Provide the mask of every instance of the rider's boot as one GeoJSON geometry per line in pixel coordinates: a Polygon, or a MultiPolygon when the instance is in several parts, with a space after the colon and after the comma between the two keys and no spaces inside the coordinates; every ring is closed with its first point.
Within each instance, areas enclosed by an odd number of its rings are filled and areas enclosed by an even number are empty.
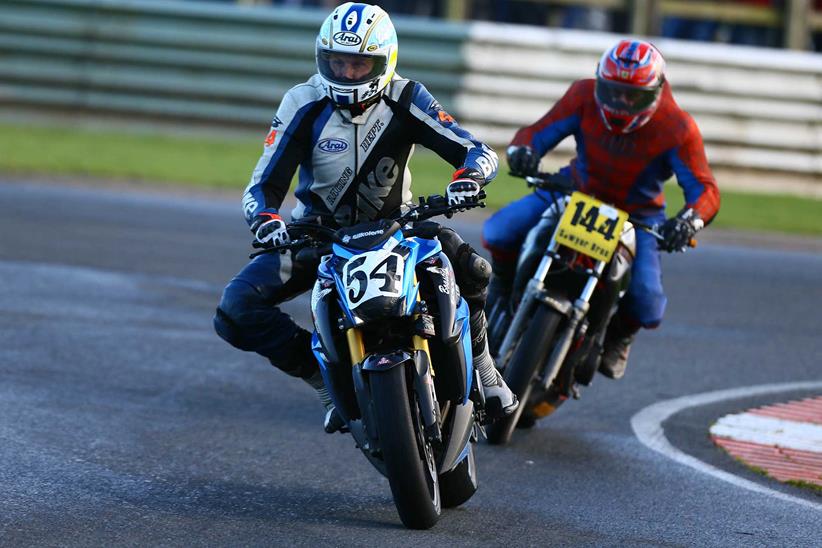
{"type": "Polygon", "coordinates": [[[519,404],[517,397],[506,384],[499,371],[495,368],[494,361],[489,352],[487,340],[485,315],[483,311],[479,309],[479,313],[471,313],[472,350],[473,354],[473,367],[479,372],[485,401],[485,411],[487,419],[492,420],[509,415],[515,411],[519,404]]]}
{"type": "Polygon", "coordinates": [[[599,366],[599,371],[605,376],[612,379],[619,379],[623,377],[626,368],[630,350],[630,346],[638,330],[638,326],[633,325],[629,322],[615,315],[609,324],[604,341],[602,357],[599,366]]]}
{"type": "Polygon", "coordinates": [[[311,349],[311,334],[307,330],[299,328],[292,339],[286,344],[281,356],[276,359],[270,358],[272,364],[289,375],[302,378],[308,385],[315,389],[320,400],[326,410],[324,421],[324,430],[328,433],[340,431],[347,431],[345,423],[342,417],[337,411],[322,378],[317,361],[311,349]]]}
{"type": "Polygon", "coordinates": [[[305,379],[305,382],[315,389],[321,402],[326,410],[324,421],[324,430],[328,433],[333,433],[338,431],[343,432],[347,431],[346,423],[338,412],[323,381],[321,374],[318,370],[312,377],[305,379]]]}

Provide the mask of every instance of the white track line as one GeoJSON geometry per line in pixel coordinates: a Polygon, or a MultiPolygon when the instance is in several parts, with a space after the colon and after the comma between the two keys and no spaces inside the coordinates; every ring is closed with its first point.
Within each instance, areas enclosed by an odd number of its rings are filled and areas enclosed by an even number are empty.
{"type": "Polygon", "coordinates": [[[631,418],[631,426],[638,439],[647,447],[679,463],[737,486],[756,492],[822,512],[822,504],[786,494],[769,488],[726,472],[686,454],[672,446],[665,436],[662,423],[671,416],[685,409],[706,405],[722,401],[780,392],[822,389],[822,381],[801,382],[764,385],[731,389],[692,395],[659,402],[642,409],[631,418]]]}
{"type": "Polygon", "coordinates": [[[822,454],[822,425],[783,419],[746,412],[742,413],[727,415],[719,419],[710,429],[710,433],[716,436],[749,443],[768,446],[778,445],[778,447],[822,454]]]}

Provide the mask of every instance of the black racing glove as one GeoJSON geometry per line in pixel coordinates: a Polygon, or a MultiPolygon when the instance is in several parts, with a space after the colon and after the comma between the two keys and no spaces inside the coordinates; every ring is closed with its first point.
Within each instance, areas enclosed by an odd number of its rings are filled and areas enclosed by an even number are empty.
{"type": "Polygon", "coordinates": [[[691,243],[692,239],[698,231],[704,227],[704,221],[690,208],[686,208],[679,212],[676,216],[669,219],[662,225],[660,232],[664,239],[660,244],[660,249],[669,252],[684,252],[691,243]]]}
{"type": "Polygon", "coordinates": [[[446,194],[449,205],[453,206],[463,204],[471,204],[476,203],[485,197],[482,190],[486,183],[484,176],[478,170],[470,168],[462,168],[455,172],[452,180],[446,188],[446,194]]]}
{"type": "Polygon", "coordinates": [[[540,159],[532,148],[528,146],[508,146],[507,155],[510,174],[517,176],[526,176],[537,174],[540,159]]]}
{"type": "Polygon", "coordinates": [[[277,212],[262,212],[256,215],[250,227],[255,236],[256,241],[263,247],[273,247],[283,245],[289,243],[290,239],[285,222],[277,212]]]}

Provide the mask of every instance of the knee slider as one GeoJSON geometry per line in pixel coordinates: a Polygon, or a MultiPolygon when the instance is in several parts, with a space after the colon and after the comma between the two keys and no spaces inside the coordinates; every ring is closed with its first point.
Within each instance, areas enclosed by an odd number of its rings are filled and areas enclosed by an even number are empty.
{"type": "Polygon", "coordinates": [[[481,309],[485,306],[491,274],[491,266],[489,262],[478,254],[467,244],[462,244],[458,250],[456,264],[456,279],[462,295],[472,310],[476,308],[481,309]]]}
{"type": "Polygon", "coordinates": [[[240,282],[232,281],[225,289],[213,319],[213,325],[217,334],[227,342],[238,349],[250,351],[255,350],[249,336],[249,325],[245,325],[248,320],[249,313],[255,302],[262,299],[257,290],[253,286],[240,282]],[[246,323],[241,319],[245,317],[246,323]]]}
{"type": "Polygon", "coordinates": [[[492,271],[491,264],[484,258],[475,252],[475,251],[468,243],[464,243],[458,248],[457,255],[457,259],[463,278],[478,290],[483,290],[488,286],[491,276],[492,271]]]}
{"type": "Polygon", "coordinates": [[[218,307],[213,320],[213,326],[217,334],[224,340],[236,348],[243,350],[252,350],[245,339],[243,330],[237,325],[225,311],[218,307]]]}
{"type": "Polygon", "coordinates": [[[637,328],[642,327],[648,329],[653,329],[657,327],[661,324],[663,317],[667,300],[664,295],[659,296],[649,295],[640,295],[639,297],[635,296],[629,301],[623,301],[620,305],[620,314],[626,324],[634,326],[637,328]]]}

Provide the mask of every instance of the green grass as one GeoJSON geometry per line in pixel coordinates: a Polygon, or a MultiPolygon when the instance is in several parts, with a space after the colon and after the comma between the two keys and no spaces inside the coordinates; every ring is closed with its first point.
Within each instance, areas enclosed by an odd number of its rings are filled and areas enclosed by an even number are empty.
{"type": "MultiPolygon", "coordinates": [[[[808,489],[815,491],[820,494],[822,494],[822,485],[820,485],[803,480],[788,480],[784,483],[798,487],[808,489]]],[[[822,479],[822,477],[819,478],[822,479]]]]}
{"type": "Polygon", "coordinates": [[[187,184],[212,188],[237,188],[241,192],[262,149],[262,140],[194,137],[79,129],[60,127],[53,128],[0,125],[0,170],[13,173],[54,174],[120,180],[137,180],[161,183],[187,184]]]}
{"type": "MultiPolygon", "coordinates": [[[[262,149],[263,134],[257,139],[244,138],[177,136],[123,131],[78,129],[61,126],[48,128],[44,127],[0,124],[0,171],[15,174],[39,174],[150,182],[155,183],[242,190],[247,182],[262,149]]],[[[721,210],[713,226],[736,229],[772,231],[822,236],[822,201],[792,196],[762,195],[723,191],[721,210]]],[[[413,188],[416,194],[442,193],[453,169],[433,154],[420,149],[410,162],[414,179],[413,188]]],[[[489,188],[488,205],[497,208],[528,193],[522,180],[508,176],[502,167],[500,175],[489,188]]],[[[673,184],[668,184],[669,213],[677,211],[682,205],[681,191],[673,184]]]]}

